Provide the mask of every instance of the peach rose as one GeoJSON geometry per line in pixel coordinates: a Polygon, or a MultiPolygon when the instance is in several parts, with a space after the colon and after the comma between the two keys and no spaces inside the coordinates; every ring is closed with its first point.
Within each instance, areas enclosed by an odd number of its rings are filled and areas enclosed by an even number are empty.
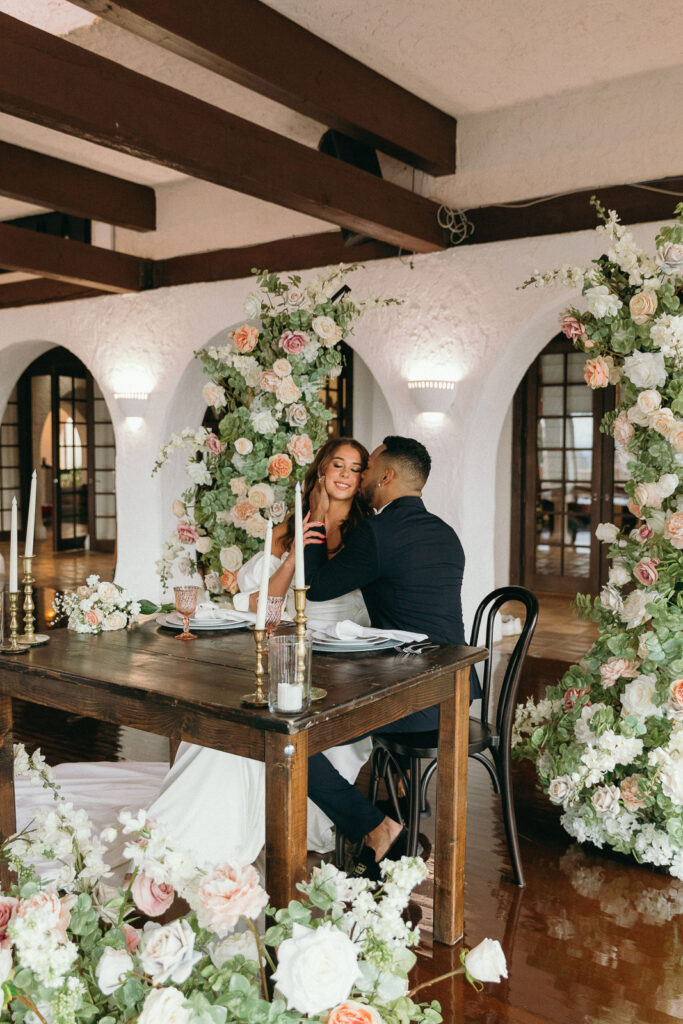
{"type": "Polygon", "coordinates": [[[139,930],[127,923],[123,923],[121,929],[124,935],[127,949],[131,953],[135,952],[139,944],[141,932],[139,930]]]}
{"type": "Polygon", "coordinates": [[[249,536],[259,539],[263,539],[265,537],[267,528],[267,520],[258,513],[247,520],[243,525],[243,527],[249,536]]]}
{"type": "Polygon", "coordinates": [[[276,388],[276,396],[278,400],[284,404],[290,404],[298,401],[302,394],[301,390],[296,384],[290,375],[280,380],[276,388]]]}
{"type": "Polygon", "coordinates": [[[281,358],[273,362],[273,371],[281,378],[285,378],[291,374],[291,365],[287,359],[281,358]]]}
{"type": "Polygon", "coordinates": [[[571,340],[578,340],[585,343],[587,337],[585,327],[578,318],[568,314],[561,316],[560,323],[560,329],[563,334],[571,340]]]}
{"type": "Polygon", "coordinates": [[[258,342],[258,330],[254,327],[244,324],[236,330],[232,336],[236,349],[241,353],[249,353],[255,348],[258,342]]]}
{"type": "Polygon", "coordinates": [[[272,456],[269,461],[268,468],[268,472],[270,480],[275,480],[288,477],[292,471],[292,462],[288,455],[283,453],[279,453],[272,456]]]}
{"type": "Polygon", "coordinates": [[[683,549],[683,510],[673,514],[665,523],[665,530],[664,534],[665,538],[669,540],[676,549],[683,549]]]}
{"type": "Polygon", "coordinates": [[[237,502],[230,511],[230,518],[234,525],[243,525],[248,519],[257,514],[257,509],[249,500],[244,499],[237,502]]]}
{"type": "Polygon", "coordinates": [[[658,581],[658,573],[656,567],[659,563],[659,559],[655,558],[650,559],[642,559],[636,564],[633,570],[633,575],[639,582],[645,586],[652,586],[658,581]]]}
{"type": "Polygon", "coordinates": [[[140,871],[136,876],[133,882],[131,892],[134,902],[140,911],[150,917],[157,917],[164,913],[172,904],[175,896],[174,888],[169,883],[158,883],[146,875],[144,871],[140,871]]]}
{"type": "Polygon", "coordinates": [[[262,508],[270,506],[274,500],[274,493],[272,488],[269,484],[263,483],[257,483],[250,487],[248,493],[248,500],[257,508],[262,508]]]}
{"type": "Polygon", "coordinates": [[[236,477],[231,479],[230,486],[232,493],[239,497],[246,495],[248,488],[244,477],[236,477]]]}
{"type": "Polygon", "coordinates": [[[275,392],[280,382],[280,379],[277,373],[272,370],[265,370],[260,374],[259,385],[262,390],[273,393],[275,392]]]}
{"type": "Polygon", "coordinates": [[[632,499],[627,500],[627,507],[631,514],[639,518],[642,516],[642,511],[640,505],[636,504],[632,499]]]}
{"type": "Polygon", "coordinates": [[[227,864],[216,867],[203,878],[197,893],[198,905],[196,909],[199,926],[223,937],[232,931],[241,916],[256,919],[268,903],[268,895],[260,884],[257,870],[251,864],[241,868],[233,868],[227,864]]]}
{"type": "Polygon", "coordinates": [[[653,509],[661,508],[662,498],[655,483],[641,483],[636,486],[634,493],[634,500],[640,506],[646,506],[653,509]]]}
{"type": "Polygon", "coordinates": [[[179,539],[184,543],[192,544],[196,544],[197,538],[197,532],[195,526],[182,520],[178,522],[177,527],[176,527],[179,539]]]}
{"type": "Polygon", "coordinates": [[[636,324],[643,325],[647,323],[651,320],[657,309],[657,294],[648,288],[640,292],[633,295],[629,303],[629,310],[631,317],[636,324]]]}
{"type": "Polygon", "coordinates": [[[84,618],[85,623],[90,626],[97,626],[101,622],[102,616],[100,611],[96,608],[92,608],[85,613],[84,618]]]}
{"type": "Polygon", "coordinates": [[[4,943],[9,941],[7,933],[8,927],[15,915],[19,901],[15,898],[4,894],[0,896],[0,948],[2,948],[4,943]]]}
{"type": "Polygon", "coordinates": [[[677,421],[674,424],[666,434],[666,438],[677,453],[683,453],[683,421],[677,421]]]}
{"type": "Polygon", "coordinates": [[[58,935],[61,941],[67,942],[67,930],[71,917],[70,911],[76,900],[76,896],[65,896],[60,898],[55,888],[51,887],[34,894],[28,899],[20,901],[16,911],[16,917],[22,918],[34,911],[40,911],[43,918],[45,927],[55,931],[58,935]]]}
{"type": "Polygon", "coordinates": [[[302,331],[285,331],[281,336],[279,342],[281,348],[290,355],[299,355],[304,349],[310,340],[308,334],[302,331]]]}
{"type": "Polygon", "coordinates": [[[223,450],[224,446],[215,433],[210,433],[206,439],[206,446],[208,451],[213,455],[219,455],[223,450]]]}
{"type": "Polygon", "coordinates": [[[225,570],[220,577],[221,584],[225,591],[231,594],[236,594],[239,588],[237,580],[237,576],[235,572],[227,570],[225,570]]]}
{"type": "Polygon", "coordinates": [[[312,462],[314,457],[312,441],[308,435],[304,433],[291,438],[287,446],[290,453],[299,466],[303,466],[312,462]]]}
{"type": "Polygon", "coordinates": [[[614,657],[610,657],[600,668],[601,681],[604,688],[609,688],[615,684],[619,678],[635,678],[639,673],[639,665],[637,661],[614,657]]]}
{"type": "MultiPolygon", "coordinates": [[[[566,711],[571,711],[574,707],[577,701],[582,697],[586,695],[590,692],[590,686],[581,689],[577,688],[568,688],[563,695],[563,704],[566,711]]],[[[590,705],[589,701],[586,706],[590,705]]]]}
{"type": "Polygon", "coordinates": [[[379,1013],[374,1007],[356,1002],[348,1000],[330,1011],[327,1024],[382,1024],[382,1019],[379,1013]]]}
{"type": "Polygon", "coordinates": [[[644,776],[636,774],[625,778],[620,782],[620,795],[625,807],[627,811],[633,812],[645,806],[647,800],[640,794],[640,782],[644,780],[644,776]]]}
{"type": "Polygon", "coordinates": [[[649,419],[649,425],[659,433],[666,437],[669,432],[676,422],[675,416],[671,409],[667,407],[663,407],[652,413],[649,419]]]}
{"type": "Polygon", "coordinates": [[[635,431],[632,423],[629,419],[626,411],[624,409],[617,417],[614,422],[613,429],[613,435],[616,442],[623,445],[627,444],[635,435],[635,431]]]}
{"type": "Polygon", "coordinates": [[[675,680],[670,684],[669,693],[669,710],[673,713],[673,717],[680,719],[683,715],[683,677],[675,680]]]}
{"type": "Polygon", "coordinates": [[[179,499],[175,499],[172,504],[172,511],[175,517],[179,519],[183,518],[186,511],[184,503],[179,499]]]}
{"type": "Polygon", "coordinates": [[[588,360],[584,367],[584,378],[586,382],[591,389],[603,388],[608,386],[610,381],[610,369],[609,365],[601,355],[593,359],[588,360]]]}

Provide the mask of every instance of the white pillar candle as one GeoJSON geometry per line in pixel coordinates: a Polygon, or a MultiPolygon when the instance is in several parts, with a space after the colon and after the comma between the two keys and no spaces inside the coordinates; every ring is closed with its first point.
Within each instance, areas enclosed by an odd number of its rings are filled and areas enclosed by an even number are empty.
{"type": "Polygon", "coordinates": [[[303,542],[302,509],[301,487],[299,482],[297,482],[295,492],[295,589],[303,589],[305,585],[304,548],[303,542]]]}
{"type": "Polygon", "coordinates": [[[258,596],[255,629],[260,630],[265,630],[266,610],[267,606],[268,588],[270,576],[270,562],[272,542],[272,520],[269,520],[267,526],[262,567],[260,586],[258,596]]]}
{"type": "Polygon", "coordinates": [[[10,548],[9,589],[10,593],[18,593],[18,548],[17,525],[17,500],[14,496],[12,500],[11,513],[10,548]]]}
{"type": "Polygon", "coordinates": [[[283,711],[294,711],[301,710],[303,705],[303,684],[278,683],[278,687],[277,698],[278,710],[283,711]]]}
{"type": "Polygon", "coordinates": [[[27,521],[25,551],[25,556],[32,556],[34,552],[34,541],[36,498],[37,474],[35,469],[32,475],[29,504],[27,521]]]}

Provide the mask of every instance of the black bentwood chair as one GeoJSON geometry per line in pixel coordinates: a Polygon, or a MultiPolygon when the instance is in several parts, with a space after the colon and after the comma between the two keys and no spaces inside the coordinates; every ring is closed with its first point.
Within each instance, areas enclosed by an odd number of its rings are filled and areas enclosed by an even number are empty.
{"type": "MultiPolygon", "coordinates": [[[[480,717],[469,719],[469,756],[484,764],[489,774],[495,792],[501,796],[506,834],[516,885],[524,886],[512,791],[510,750],[517,689],[526,656],[538,618],[538,602],[534,594],[524,588],[509,586],[494,590],[480,604],[475,615],[470,642],[471,646],[479,646],[481,625],[486,615],[485,646],[493,653],[494,624],[501,607],[508,602],[519,602],[526,608],[524,625],[512,652],[505,672],[495,710],[495,719],[491,721],[493,699],[492,688],[492,656],[484,664],[480,717]]],[[[393,816],[408,828],[408,855],[415,856],[418,850],[418,834],[420,814],[428,811],[427,791],[431,779],[437,769],[438,731],[379,735],[374,737],[371,765],[370,800],[376,802],[380,779],[384,780],[393,810],[393,816]],[[407,815],[405,811],[406,799],[399,799],[396,778],[401,780],[407,799],[407,815]],[[429,761],[423,772],[422,761],[429,761]]]]}

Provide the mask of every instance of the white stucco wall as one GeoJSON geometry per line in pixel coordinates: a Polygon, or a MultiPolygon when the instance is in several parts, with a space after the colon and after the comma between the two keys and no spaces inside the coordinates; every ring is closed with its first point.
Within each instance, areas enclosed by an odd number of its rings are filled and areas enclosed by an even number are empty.
{"type": "MultiPolygon", "coordinates": [[[[351,279],[355,296],[378,294],[403,298],[403,304],[367,314],[350,340],[384,393],[395,432],[416,436],[429,447],[435,468],[426,489],[427,505],[457,528],[468,558],[464,594],[466,615],[471,613],[481,595],[504,580],[509,522],[509,463],[499,446],[514,391],[531,361],[556,332],[558,315],[569,299],[569,292],[517,291],[518,283],[536,268],[587,261],[600,251],[592,231],[451,250],[415,259],[413,268],[399,259],[373,262],[351,279]],[[416,376],[458,379],[452,410],[447,416],[434,418],[418,413],[405,383],[416,376]]],[[[117,579],[144,597],[159,594],[154,565],[171,522],[169,504],[182,485],[178,468],[149,475],[159,446],[171,432],[202,418],[201,371],[191,353],[235,324],[251,283],[234,281],[2,311],[0,315],[0,413],[19,374],[50,343],[72,350],[94,374],[110,407],[117,443],[118,552],[117,579]],[[112,393],[144,387],[151,391],[146,418],[138,430],[124,420],[112,393]]],[[[639,226],[634,234],[649,245],[654,226],[639,226]]],[[[384,435],[359,438],[372,446],[384,435]]],[[[386,422],[382,417],[370,429],[386,422]]]]}

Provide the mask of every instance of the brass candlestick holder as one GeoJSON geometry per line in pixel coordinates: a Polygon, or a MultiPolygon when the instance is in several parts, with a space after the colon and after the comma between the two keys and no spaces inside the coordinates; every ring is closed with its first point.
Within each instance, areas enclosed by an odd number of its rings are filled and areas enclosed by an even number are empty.
{"type": "Polygon", "coordinates": [[[255,691],[242,697],[242,702],[258,708],[268,706],[268,700],[263,690],[264,672],[263,662],[264,642],[266,633],[265,629],[257,629],[253,627],[256,657],[255,662],[255,691]]]}
{"type": "Polygon", "coordinates": [[[33,585],[35,581],[32,572],[33,555],[29,556],[23,555],[24,576],[23,580],[24,596],[23,608],[24,612],[24,633],[17,638],[19,643],[28,646],[41,645],[49,642],[49,636],[45,634],[35,633],[34,628],[35,618],[34,614],[35,607],[33,599],[33,585]]]}
{"type": "MultiPolygon", "coordinates": [[[[307,618],[305,614],[308,585],[302,588],[294,588],[295,608],[295,624],[297,641],[303,641],[306,636],[306,628],[307,618]]],[[[297,682],[303,682],[305,654],[302,642],[297,659],[297,682]]],[[[312,701],[320,700],[327,696],[327,691],[320,687],[311,685],[310,693],[312,701]]]]}
{"type": "Polygon", "coordinates": [[[5,654],[25,654],[29,649],[27,645],[23,645],[18,642],[18,592],[9,592],[9,599],[10,625],[10,635],[9,642],[4,644],[0,647],[0,651],[5,654]]]}

